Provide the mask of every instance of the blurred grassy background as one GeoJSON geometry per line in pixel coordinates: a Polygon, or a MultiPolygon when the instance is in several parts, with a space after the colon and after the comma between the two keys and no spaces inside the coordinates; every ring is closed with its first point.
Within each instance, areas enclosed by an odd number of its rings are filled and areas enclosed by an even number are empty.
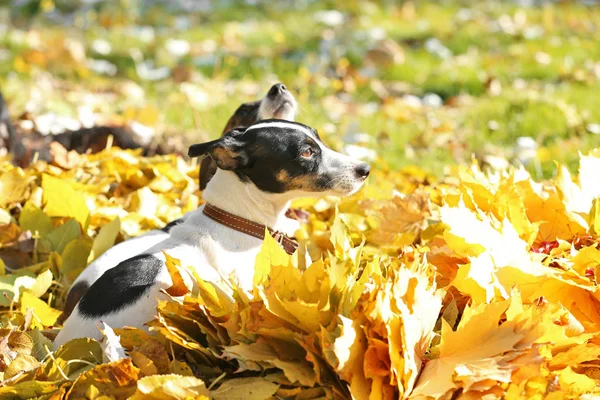
{"type": "Polygon", "coordinates": [[[356,133],[367,133],[372,140],[360,140],[394,169],[415,164],[439,177],[448,165],[497,156],[524,162],[537,178],[553,176],[556,159],[575,169],[579,152],[600,145],[600,7],[594,1],[401,1],[197,1],[189,0],[167,1],[97,1],[16,0],[0,2],[0,87],[7,98],[13,115],[23,126],[52,131],[64,126],[133,122],[159,135],[182,137],[187,144],[218,136],[238,104],[258,98],[277,80],[285,83],[302,105],[297,120],[316,127],[335,148],[356,141],[356,133]]]}

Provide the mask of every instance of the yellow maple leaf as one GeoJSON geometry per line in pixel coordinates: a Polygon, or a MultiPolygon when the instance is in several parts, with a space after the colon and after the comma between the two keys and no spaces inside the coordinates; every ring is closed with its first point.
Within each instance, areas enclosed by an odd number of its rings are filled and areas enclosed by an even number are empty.
{"type": "Polygon", "coordinates": [[[595,389],[597,385],[597,381],[586,376],[586,375],[577,373],[572,370],[570,366],[556,373],[560,385],[561,391],[571,398],[575,398],[583,394],[589,393],[595,389]]]}
{"type": "Polygon", "coordinates": [[[585,247],[578,251],[575,256],[571,258],[572,263],[572,267],[580,276],[585,276],[588,268],[592,268],[600,265],[600,250],[594,247],[590,246],[591,247],[585,247]]]}
{"type": "Polygon", "coordinates": [[[495,298],[507,298],[511,287],[501,280],[498,273],[502,268],[514,267],[522,271],[526,275],[530,275],[535,277],[551,275],[552,271],[542,266],[541,262],[542,256],[530,253],[528,249],[528,244],[522,239],[508,220],[500,222],[493,217],[469,209],[461,202],[457,207],[444,207],[440,208],[441,221],[450,228],[444,233],[444,238],[448,246],[456,256],[469,258],[470,263],[460,266],[456,276],[452,284],[461,291],[470,295],[477,302],[489,302],[495,298]]]}
{"type": "Polygon", "coordinates": [[[562,351],[556,353],[550,361],[548,366],[552,369],[564,368],[569,366],[574,367],[582,363],[590,361],[596,361],[600,360],[600,346],[597,344],[588,342],[588,343],[579,344],[569,348],[568,350],[561,349],[562,351]]]}
{"type": "Polygon", "coordinates": [[[265,237],[259,253],[256,258],[255,264],[254,281],[254,286],[265,285],[270,279],[271,268],[274,266],[288,266],[291,262],[291,258],[270,234],[267,229],[265,232],[265,237]]]}
{"type": "Polygon", "coordinates": [[[516,186],[523,200],[526,210],[528,219],[535,223],[539,223],[539,229],[536,241],[543,242],[551,242],[558,239],[569,240],[577,235],[585,233],[588,229],[588,225],[583,217],[567,209],[560,197],[556,188],[548,184],[538,184],[530,180],[523,180],[516,183],[516,186]]]}
{"type": "Polygon", "coordinates": [[[245,365],[249,361],[260,364],[264,368],[275,367],[283,371],[289,381],[293,384],[297,382],[304,386],[310,387],[315,385],[315,373],[311,365],[304,358],[304,352],[299,352],[292,346],[287,347],[287,352],[282,353],[276,350],[285,350],[285,346],[281,349],[276,349],[269,345],[269,339],[267,338],[259,343],[247,344],[240,343],[234,346],[225,347],[223,357],[241,360],[245,365]]]}
{"type": "Polygon", "coordinates": [[[385,246],[396,248],[412,244],[426,225],[425,221],[431,214],[429,199],[428,195],[423,189],[408,196],[394,196],[391,201],[385,202],[379,211],[373,208],[377,205],[372,201],[362,203],[366,213],[377,220],[377,225],[369,232],[368,237],[369,242],[382,247],[385,246]]]}
{"type": "Polygon", "coordinates": [[[512,375],[520,366],[520,358],[527,356],[528,365],[539,364],[543,361],[534,345],[546,340],[548,331],[560,335],[564,334],[564,326],[557,333],[552,318],[543,318],[548,310],[537,310],[532,305],[524,309],[519,294],[514,292],[511,299],[466,308],[458,327],[455,332],[443,319],[439,357],[428,362],[420,375],[411,397],[418,398],[439,398],[460,388],[466,393],[470,390],[481,391],[488,390],[501,382],[510,382],[512,375]],[[507,313],[507,321],[499,324],[503,313],[507,313]]]}

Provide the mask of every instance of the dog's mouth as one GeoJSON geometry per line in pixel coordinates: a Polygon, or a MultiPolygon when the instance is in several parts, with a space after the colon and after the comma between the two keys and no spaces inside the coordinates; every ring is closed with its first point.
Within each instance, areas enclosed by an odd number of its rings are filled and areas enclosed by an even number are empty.
{"type": "Polygon", "coordinates": [[[335,191],[339,197],[346,197],[351,196],[356,193],[362,188],[365,181],[366,180],[362,179],[351,184],[346,187],[337,188],[335,191]]]}
{"type": "Polygon", "coordinates": [[[288,120],[295,120],[296,106],[295,100],[291,94],[287,91],[284,93],[279,93],[274,96],[269,95],[262,100],[259,117],[260,119],[273,118],[288,120]]]}
{"type": "Polygon", "coordinates": [[[293,109],[293,105],[291,101],[287,100],[284,100],[275,110],[272,115],[276,118],[282,118],[283,114],[286,113],[286,114],[291,110],[289,109],[293,109]]]}

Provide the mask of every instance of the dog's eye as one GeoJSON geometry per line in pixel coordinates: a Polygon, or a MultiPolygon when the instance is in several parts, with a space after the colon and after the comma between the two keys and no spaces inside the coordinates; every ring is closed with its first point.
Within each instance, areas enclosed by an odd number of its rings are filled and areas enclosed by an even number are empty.
{"type": "Polygon", "coordinates": [[[306,148],[300,155],[301,157],[306,158],[311,158],[314,153],[314,151],[310,148],[306,148]]]}

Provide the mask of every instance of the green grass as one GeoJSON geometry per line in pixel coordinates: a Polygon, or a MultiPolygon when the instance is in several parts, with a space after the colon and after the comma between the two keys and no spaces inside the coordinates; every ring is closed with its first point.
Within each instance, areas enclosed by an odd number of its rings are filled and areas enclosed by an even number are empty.
{"type": "Polygon", "coordinates": [[[586,124],[600,123],[600,66],[593,66],[600,61],[600,10],[574,2],[519,9],[511,2],[421,1],[397,6],[390,2],[338,1],[308,2],[303,6],[261,1],[255,7],[243,2],[215,2],[212,13],[187,13],[189,28],[181,30],[175,27],[183,15],[164,7],[125,8],[130,1],[103,3],[84,13],[68,2],[58,2],[59,8],[75,11],[75,26],[55,26],[41,10],[12,10],[14,25],[8,21],[9,9],[0,10],[0,21],[10,26],[6,35],[0,35],[0,50],[8,50],[9,58],[0,63],[0,84],[11,103],[13,115],[21,114],[43,71],[51,74],[58,89],[47,91],[43,110],[75,115],[79,99],[67,95],[73,91],[115,92],[114,102],[102,105],[102,113],[120,118],[128,107],[154,106],[160,112],[156,129],[164,133],[182,135],[190,142],[218,136],[232,111],[242,102],[260,97],[276,79],[286,83],[302,105],[298,120],[323,130],[334,129],[324,135],[331,144],[339,147],[348,127],[358,123],[362,131],[378,137],[385,132],[390,141],[377,141],[376,149],[385,162],[396,168],[414,164],[441,176],[447,163],[470,162],[471,154],[495,150],[510,158],[518,136],[531,136],[544,146],[539,159],[545,178],[555,173],[553,158],[574,168],[578,153],[600,145],[600,137],[586,131],[586,124]],[[138,76],[129,49],[138,47],[146,59],[160,66],[188,68],[192,71],[191,84],[208,94],[211,100],[200,106],[194,106],[172,78],[156,82],[142,81],[138,76]],[[409,119],[395,118],[386,113],[384,103],[394,103],[398,114],[407,113],[401,100],[381,99],[372,87],[376,79],[385,87],[402,87],[417,97],[434,92],[447,102],[442,108],[409,111],[409,119]],[[403,48],[405,62],[397,65],[380,65],[367,76],[368,36],[379,29],[403,48]],[[65,51],[56,54],[67,38],[75,38],[83,44],[88,58],[108,60],[118,68],[115,77],[97,76],[82,63],[65,62],[65,51]],[[188,40],[194,53],[177,60],[164,49],[167,39],[188,40]],[[315,11],[340,10],[347,20],[340,26],[328,27],[314,18],[315,11]],[[352,111],[333,121],[327,109],[332,97],[350,104],[352,111]],[[426,50],[426,41],[437,38],[453,55],[445,60],[426,50]],[[128,80],[136,82],[146,93],[141,100],[133,100],[119,89],[128,80]],[[107,40],[113,48],[109,55],[101,55],[90,49],[93,39],[107,40]],[[26,69],[16,67],[20,60],[30,60],[32,50],[40,50],[46,59],[43,64],[28,63],[26,69]],[[132,26],[154,26],[154,39],[147,41],[132,32],[132,26]],[[378,105],[374,114],[361,115],[360,108],[369,101],[378,105]],[[439,124],[453,126],[450,134],[435,133],[439,124]],[[499,93],[490,93],[488,85],[493,80],[503,88],[499,93]],[[512,32],[499,29],[499,21],[514,25],[512,32]],[[334,36],[336,41],[328,49],[322,38],[334,36]],[[198,57],[214,58],[214,63],[197,64],[198,57]],[[258,91],[246,89],[251,82],[257,84],[258,91]]]}

